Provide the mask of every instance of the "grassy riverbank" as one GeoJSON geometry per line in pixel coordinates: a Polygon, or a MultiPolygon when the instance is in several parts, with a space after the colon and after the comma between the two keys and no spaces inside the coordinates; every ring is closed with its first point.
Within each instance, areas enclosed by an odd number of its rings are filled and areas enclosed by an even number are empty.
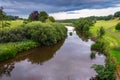
{"type": "Polygon", "coordinates": [[[0,44],[0,61],[13,57],[18,53],[22,51],[30,50],[28,49],[34,48],[38,46],[38,43],[33,41],[27,40],[25,41],[17,42],[3,43],[0,44]]]}
{"type": "Polygon", "coordinates": [[[90,29],[90,33],[93,34],[90,36],[94,37],[98,36],[96,35],[97,31],[100,27],[103,27],[105,29],[106,33],[103,38],[102,41],[104,41],[107,45],[109,48],[109,52],[111,57],[115,57],[117,61],[118,64],[120,64],[120,58],[119,60],[120,53],[119,55],[120,51],[120,48],[119,50],[120,44],[120,32],[115,30],[115,26],[119,21],[120,23],[120,20],[114,19],[116,20],[103,21],[105,20],[99,21],[97,21],[94,26],[93,25],[90,29]]]}
{"type": "MultiPolygon", "coordinates": [[[[11,58],[9,57],[14,57],[17,53],[33,48],[39,46],[50,46],[55,44],[59,41],[65,38],[66,36],[67,29],[61,24],[57,23],[43,23],[39,21],[35,21],[31,22],[27,24],[18,25],[17,27],[11,27],[8,29],[2,29],[2,31],[0,31],[0,61],[7,59],[11,58]]],[[[17,22],[16,23],[17,25],[17,22]]]]}

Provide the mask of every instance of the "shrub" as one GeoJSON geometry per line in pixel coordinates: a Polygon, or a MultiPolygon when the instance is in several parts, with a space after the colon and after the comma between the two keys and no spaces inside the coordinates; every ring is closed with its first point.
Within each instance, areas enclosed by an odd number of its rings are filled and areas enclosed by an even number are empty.
{"type": "Polygon", "coordinates": [[[103,65],[96,65],[96,64],[91,67],[94,68],[97,73],[97,80],[115,80],[115,74],[114,76],[115,68],[115,63],[111,60],[110,60],[106,62],[105,66],[103,65]]]}
{"type": "Polygon", "coordinates": [[[105,34],[105,31],[103,27],[102,27],[98,30],[97,31],[97,35],[98,39],[102,38],[105,34]]]}
{"type": "Polygon", "coordinates": [[[97,42],[93,44],[92,43],[91,50],[93,50],[98,51],[102,53],[106,53],[105,49],[106,51],[106,44],[103,42],[97,41],[99,42],[97,42]]]}
{"type": "Polygon", "coordinates": [[[116,30],[120,30],[120,23],[118,23],[115,27],[116,30]]]}
{"type": "Polygon", "coordinates": [[[30,23],[20,26],[22,27],[17,27],[13,29],[7,30],[2,31],[4,32],[0,32],[0,43],[15,42],[27,40],[32,40],[38,42],[39,42],[39,44],[43,45],[47,45],[47,46],[57,43],[57,41],[58,41],[64,38],[66,35],[67,30],[66,29],[63,25],[57,23],[45,24],[47,23],[42,23],[38,21],[35,21],[30,23]]]}
{"type": "Polygon", "coordinates": [[[84,18],[80,19],[74,22],[74,26],[79,30],[82,32],[84,32],[86,34],[90,33],[89,32],[89,27],[93,25],[95,23],[93,21],[88,19],[89,18],[84,18]]]}

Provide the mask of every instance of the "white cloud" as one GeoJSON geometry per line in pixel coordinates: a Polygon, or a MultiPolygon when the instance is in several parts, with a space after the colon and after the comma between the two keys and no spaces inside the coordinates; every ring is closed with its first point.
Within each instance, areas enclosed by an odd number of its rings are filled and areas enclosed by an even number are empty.
{"type": "Polygon", "coordinates": [[[4,9],[4,11],[8,13],[8,12],[10,13],[13,12],[11,13],[19,12],[20,12],[20,11],[13,9],[4,9]]]}
{"type": "Polygon", "coordinates": [[[115,6],[120,7],[120,4],[115,4],[115,6]]]}
{"type": "Polygon", "coordinates": [[[14,14],[14,16],[20,16],[18,17],[23,18],[27,19],[29,15],[19,14],[14,14]]]}
{"type": "Polygon", "coordinates": [[[120,7],[111,7],[111,8],[97,9],[85,9],[72,11],[62,12],[55,13],[51,13],[50,16],[52,16],[56,19],[58,20],[69,19],[73,19],[82,17],[95,16],[104,16],[108,15],[113,14],[118,11],[120,11],[120,7]]]}

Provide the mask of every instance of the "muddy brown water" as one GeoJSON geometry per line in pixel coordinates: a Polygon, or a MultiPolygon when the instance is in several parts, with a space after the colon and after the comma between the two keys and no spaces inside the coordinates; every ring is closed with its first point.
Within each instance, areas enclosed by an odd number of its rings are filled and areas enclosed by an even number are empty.
{"type": "Polygon", "coordinates": [[[53,46],[49,47],[36,48],[25,52],[21,53],[14,58],[3,62],[0,62],[0,80],[88,80],[92,77],[95,77],[96,73],[91,67],[94,64],[99,64],[104,65],[105,61],[105,56],[96,54],[91,59],[91,52],[90,47],[94,42],[89,39],[84,41],[83,40],[83,39],[78,36],[74,30],[74,28],[70,26],[66,26],[68,29],[68,35],[66,39],[53,46]]]}

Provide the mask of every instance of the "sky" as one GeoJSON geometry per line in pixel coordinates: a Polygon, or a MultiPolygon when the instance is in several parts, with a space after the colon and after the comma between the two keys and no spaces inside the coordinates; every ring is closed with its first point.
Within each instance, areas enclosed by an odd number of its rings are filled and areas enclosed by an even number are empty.
{"type": "Polygon", "coordinates": [[[40,12],[41,11],[46,11],[49,15],[54,17],[54,18],[58,20],[67,19],[73,19],[82,17],[95,16],[104,16],[108,15],[113,14],[118,11],[120,11],[120,0],[0,0],[0,6],[3,6],[4,7],[4,11],[9,15],[15,15],[23,18],[27,18],[30,13],[36,10],[40,12]]]}

